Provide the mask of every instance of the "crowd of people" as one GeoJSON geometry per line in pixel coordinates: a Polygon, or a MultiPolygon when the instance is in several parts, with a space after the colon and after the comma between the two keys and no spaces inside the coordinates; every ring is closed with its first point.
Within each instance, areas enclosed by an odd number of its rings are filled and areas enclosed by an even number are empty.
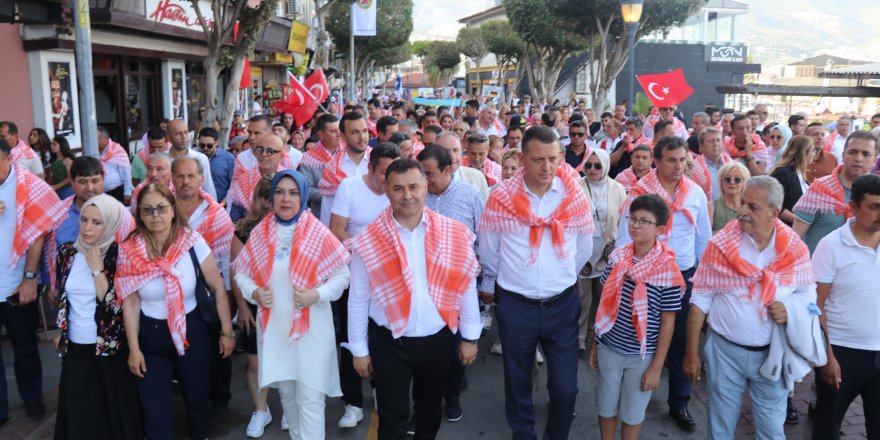
{"type": "MultiPolygon", "coordinates": [[[[549,404],[544,439],[568,439],[580,390],[595,400],[601,439],[638,439],[649,401],[667,367],[669,416],[686,432],[700,423],[688,411],[692,384],[706,376],[709,438],[733,439],[747,388],[758,438],[784,438],[783,424],[800,422],[791,398],[795,381],[815,380],[810,411],[814,439],[838,439],[842,420],[854,398],[861,395],[869,439],[880,435],[879,301],[871,279],[880,243],[879,113],[871,118],[870,129],[854,129],[848,117],[836,120],[832,131],[798,113],[774,123],[765,104],[742,115],[708,106],[687,123],[675,106],[629,116],[625,104],[599,116],[582,101],[560,106],[534,103],[527,97],[508,106],[471,98],[462,108],[432,107],[380,99],[320,111],[302,125],[287,113],[277,119],[235,112],[230,138],[222,138],[216,127],[191,128],[182,120],[167,120],[143,134],[140,150],[131,153],[99,128],[98,157],[76,156],[65,138],[34,128],[25,141],[12,121],[0,121],[0,231],[0,321],[13,345],[16,384],[29,418],[44,417],[42,373],[37,342],[38,296],[57,307],[57,351],[62,360],[55,439],[171,439],[173,382],[183,396],[189,437],[208,439],[213,420],[229,411],[232,352],[247,353],[246,381],[255,410],[241,434],[258,439],[273,419],[267,403],[267,389],[277,388],[283,410],[279,424],[295,439],[325,438],[325,399],[340,397],[346,406],[337,426],[352,429],[364,420],[364,380],[373,389],[380,439],[436,438],[443,418],[454,423],[464,416],[460,399],[485,326],[480,309],[494,309],[498,337],[489,350],[503,359],[504,410],[513,439],[534,439],[538,363],[546,363],[549,404]],[[580,361],[597,372],[597,388],[583,391],[578,384],[580,361]]],[[[9,418],[5,373],[0,368],[0,425],[9,418]]]]}

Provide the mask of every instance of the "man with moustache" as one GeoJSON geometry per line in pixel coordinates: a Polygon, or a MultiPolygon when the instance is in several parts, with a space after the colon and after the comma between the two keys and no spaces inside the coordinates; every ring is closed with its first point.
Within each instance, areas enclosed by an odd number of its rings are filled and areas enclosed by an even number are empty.
{"type": "Polygon", "coordinates": [[[368,145],[369,135],[366,119],[360,112],[350,112],[343,115],[339,123],[339,127],[343,137],[344,145],[324,168],[318,187],[322,198],[321,205],[320,219],[322,223],[329,227],[333,200],[338,186],[346,177],[360,176],[367,173],[369,169],[369,155],[370,149],[368,145]]]}
{"type": "Polygon", "coordinates": [[[703,190],[706,195],[709,202],[717,199],[721,196],[720,187],[720,183],[718,180],[718,170],[726,163],[732,159],[724,150],[720,131],[711,127],[702,130],[701,134],[698,136],[699,140],[701,154],[694,159],[694,169],[691,177],[703,190]]]}
{"type": "Polygon", "coordinates": [[[289,148],[281,139],[273,134],[267,134],[262,137],[260,143],[249,149],[256,162],[254,166],[237,175],[229,191],[227,209],[231,206],[231,220],[236,221],[236,215],[243,216],[250,209],[254,191],[260,178],[273,175],[278,171],[289,169],[289,161],[286,165],[284,158],[285,153],[289,148]]]}
{"type": "Polygon", "coordinates": [[[170,144],[167,140],[166,130],[158,127],[153,127],[148,130],[144,138],[147,142],[142,149],[137,152],[132,161],[132,171],[131,169],[132,184],[136,187],[146,179],[146,164],[150,155],[155,152],[167,152],[170,148],[170,144]]]}
{"type": "Polygon", "coordinates": [[[487,136],[481,133],[471,134],[467,139],[468,143],[468,149],[465,156],[461,162],[462,166],[469,167],[477,170],[484,174],[488,186],[491,187],[501,181],[501,165],[489,159],[488,156],[490,148],[489,139],[487,136]]]}

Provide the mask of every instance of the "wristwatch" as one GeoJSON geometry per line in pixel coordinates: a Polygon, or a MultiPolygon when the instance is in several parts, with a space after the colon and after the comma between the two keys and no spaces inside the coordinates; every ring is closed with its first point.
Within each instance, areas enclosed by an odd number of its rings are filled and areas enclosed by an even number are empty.
{"type": "Polygon", "coordinates": [[[103,273],[103,270],[96,270],[91,273],[91,274],[93,278],[98,276],[103,273]]]}
{"type": "Polygon", "coordinates": [[[477,339],[470,340],[472,339],[466,339],[462,338],[462,342],[469,343],[475,345],[477,345],[479,340],[477,339]]]}
{"type": "Polygon", "coordinates": [[[26,271],[24,274],[24,278],[27,279],[36,279],[37,274],[35,273],[37,272],[30,271],[26,271]]]}

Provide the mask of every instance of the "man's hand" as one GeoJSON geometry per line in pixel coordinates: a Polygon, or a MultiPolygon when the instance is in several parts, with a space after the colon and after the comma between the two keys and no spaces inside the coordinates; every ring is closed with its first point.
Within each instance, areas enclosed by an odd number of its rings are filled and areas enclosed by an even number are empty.
{"type": "Polygon", "coordinates": [[[37,285],[35,279],[22,278],[22,279],[19,285],[12,294],[18,293],[19,297],[19,305],[25,305],[34,301],[37,299],[37,285]]]}
{"type": "Polygon", "coordinates": [[[491,304],[494,300],[494,294],[489,292],[480,291],[478,294],[480,298],[483,302],[485,304],[491,304]]]}
{"type": "Polygon", "coordinates": [[[242,301],[237,306],[237,315],[238,313],[237,323],[239,327],[244,333],[250,335],[251,329],[255,327],[255,318],[253,314],[247,304],[242,301]]]}
{"type": "Polygon", "coordinates": [[[236,341],[235,338],[224,335],[221,335],[219,339],[219,352],[224,359],[229,357],[232,353],[234,349],[236,341]]]}
{"type": "Polygon", "coordinates": [[[464,366],[470,365],[476,358],[478,352],[478,348],[477,344],[466,342],[461,342],[459,349],[459,355],[461,363],[464,366]]]}
{"type": "Polygon", "coordinates": [[[838,390],[842,381],[841,369],[839,363],[833,355],[829,355],[826,365],[820,367],[820,375],[823,381],[838,390]]]}
{"type": "Polygon", "coordinates": [[[787,312],[784,304],[778,301],[775,301],[767,305],[768,313],[774,322],[778,324],[785,324],[787,321],[787,312]]]}
{"type": "Polygon", "coordinates": [[[124,196],[123,199],[123,204],[126,206],[130,206],[131,204],[131,196],[124,196]]]}
{"type": "Polygon", "coordinates": [[[354,367],[356,371],[362,378],[367,379],[371,378],[373,370],[370,355],[362,357],[353,357],[353,361],[354,367]]]}
{"type": "Polygon", "coordinates": [[[753,140],[751,135],[746,135],[745,143],[744,146],[744,150],[747,156],[752,156],[753,154],[753,140]]]}
{"type": "Polygon", "coordinates": [[[686,377],[694,384],[701,379],[701,362],[698,353],[694,352],[692,353],[689,351],[685,356],[683,367],[684,372],[686,377]]]}

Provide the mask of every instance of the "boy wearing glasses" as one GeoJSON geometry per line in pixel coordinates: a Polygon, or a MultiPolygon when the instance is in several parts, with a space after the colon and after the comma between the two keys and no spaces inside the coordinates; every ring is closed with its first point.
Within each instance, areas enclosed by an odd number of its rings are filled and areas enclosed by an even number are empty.
{"type": "Polygon", "coordinates": [[[601,439],[615,439],[618,417],[622,423],[621,433],[623,438],[637,438],[653,391],[657,386],[674,331],[676,312],[681,309],[681,298],[685,288],[685,282],[675,261],[675,254],[666,244],[658,241],[658,236],[665,233],[670,211],[665,201],[657,194],[646,194],[636,198],[631,205],[627,225],[632,242],[615,250],[609,258],[609,262],[602,277],[603,291],[596,318],[596,332],[591,345],[589,360],[591,368],[598,369],[597,402],[601,439]]]}

